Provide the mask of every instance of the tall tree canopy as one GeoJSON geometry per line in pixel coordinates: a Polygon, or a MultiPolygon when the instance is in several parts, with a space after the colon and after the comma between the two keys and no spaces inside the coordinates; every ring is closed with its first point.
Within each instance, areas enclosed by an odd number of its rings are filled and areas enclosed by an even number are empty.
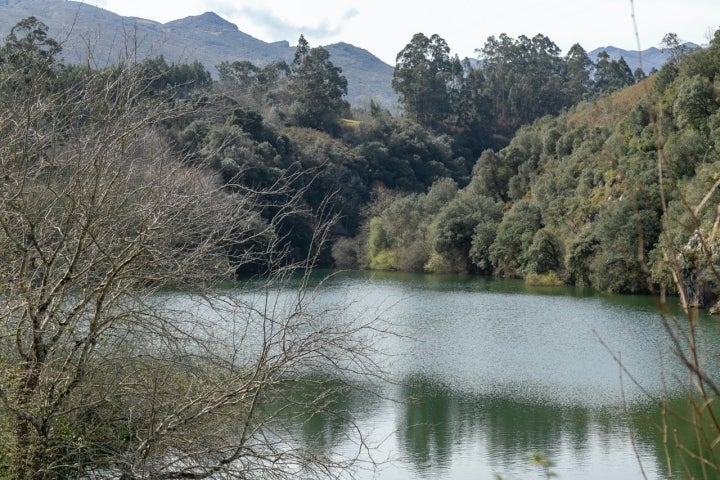
{"type": "Polygon", "coordinates": [[[596,64],[595,77],[595,82],[596,90],[600,93],[606,93],[619,90],[635,83],[635,77],[623,57],[617,60],[611,59],[605,50],[598,54],[598,60],[596,64]]]}
{"type": "Polygon", "coordinates": [[[393,77],[392,86],[399,95],[400,101],[407,115],[415,121],[426,126],[436,126],[450,114],[451,108],[451,93],[453,86],[453,79],[462,78],[462,69],[458,70],[459,61],[455,65],[450,56],[450,50],[445,40],[435,33],[429,38],[422,33],[416,33],[412,39],[398,54],[396,58],[396,66],[393,77]]]}
{"type": "Polygon", "coordinates": [[[567,78],[567,64],[560,55],[560,48],[546,36],[539,34],[532,38],[524,36],[514,39],[502,33],[498,38],[491,36],[480,51],[489,94],[496,114],[497,126],[501,134],[509,135],[520,126],[547,114],[555,114],[573,103],[565,93],[563,87],[567,78]]]}
{"type": "Polygon", "coordinates": [[[305,38],[301,34],[291,67],[290,90],[294,97],[294,102],[291,108],[291,115],[298,125],[333,132],[338,129],[338,120],[349,111],[349,103],[342,98],[347,94],[347,80],[342,74],[342,69],[331,62],[329,52],[321,47],[310,48],[305,38]]]}
{"type": "Polygon", "coordinates": [[[6,42],[0,49],[0,69],[3,77],[2,88],[14,93],[28,93],[32,91],[37,93],[46,87],[51,87],[52,81],[56,76],[59,65],[59,56],[62,49],[58,42],[47,35],[47,26],[35,17],[31,16],[20,21],[12,28],[10,33],[6,38],[6,42]]]}
{"type": "Polygon", "coordinates": [[[593,82],[591,74],[593,73],[595,66],[586,51],[581,45],[576,43],[569,50],[565,57],[567,72],[567,83],[566,92],[573,103],[580,101],[590,94],[593,88],[593,82]]]}

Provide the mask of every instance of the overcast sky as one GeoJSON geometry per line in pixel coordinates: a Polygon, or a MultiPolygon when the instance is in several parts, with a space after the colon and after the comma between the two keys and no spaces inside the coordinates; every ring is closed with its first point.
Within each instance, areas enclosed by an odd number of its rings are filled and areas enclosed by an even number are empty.
{"type": "MultiPolygon", "coordinates": [[[[462,57],[475,55],[475,49],[481,48],[488,37],[505,33],[513,37],[524,35],[531,37],[538,33],[546,35],[565,52],[573,43],[579,43],[588,51],[598,47],[612,46],[635,50],[637,46],[630,0],[444,0],[408,2],[397,0],[175,0],[171,3],[149,0],[84,0],[89,3],[125,16],[133,16],[164,22],[212,11],[235,24],[240,30],[266,42],[286,40],[295,45],[300,33],[304,35],[312,47],[343,41],[367,50],[394,67],[396,54],[420,31],[428,36],[436,33],[446,40],[452,51],[462,57]]],[[[720,26],[720,0],[634,0],[635,17],[642,49],[657,46],[665,33],[674,32],[683,40],[705,45],[720,26]]]]}

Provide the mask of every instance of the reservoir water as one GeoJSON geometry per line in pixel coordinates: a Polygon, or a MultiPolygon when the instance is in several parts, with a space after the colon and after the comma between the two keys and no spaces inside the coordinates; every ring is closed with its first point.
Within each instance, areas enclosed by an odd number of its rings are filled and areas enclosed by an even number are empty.
{"type": "MultiPolygon", "coordinates": [[[[378,317],[396,333],[380,339],[381,364],[389,380],[374,391],[357,391],[338,401],[337,409],[350,411],[368,446],[362,449],[345,435],[352,424],[319,416],[301,426],[322,450],[361,451],[360,457],[378,462],[355,472],[357,478],[390,480],[411,479],[492,479],[496,475],[519,480],[545,478],[547,471],[530,461],[533,455],[549,460],[556,478],[594,480],[703,478],[702,468],[682,465],[674,443],[666,441],[668,430],[676,441],[692,448],[696,435],[690,426],[661,416],[660,404],[664,401],[679,415],[687,414],[688,375],[671,352],[672,346],[653,297],[607,295],[575,288],[533,288],[516,281],[474,277],[354,272],[337,274],[324,281],[316,292],[315,305],[345,303],[347,315],[378,317]]],[[[701,331],[700,353],[709,372],[719,373],[720,333],[716,319],[701,313],[697,321],[701,331]]]]}

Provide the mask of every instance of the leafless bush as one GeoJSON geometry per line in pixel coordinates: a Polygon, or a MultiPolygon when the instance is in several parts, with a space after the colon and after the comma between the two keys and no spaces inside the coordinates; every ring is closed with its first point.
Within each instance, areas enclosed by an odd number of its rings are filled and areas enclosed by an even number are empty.
{"type": "MultiPolygon", "coordinates": [[[[288,263],[274,227],[284,216],[298,214],[300,193],[286,191],[280,182],[272,192],[254,192],[240,187],[227,189],[207,170],[173,157],[153,127],[182,113],[184,105],[155,99],[147,93],[148,80],[133,64],[91,73],[62,91],[38,84],[21,93],[6,87],[20,78],[6,71],[0,89],[0,437],[5,445],[0,456],[0,473],[17,478],[282,478],[335,476],[355,460],[313,450],[294,436],[288,424],[318,414],[338,415],[337,400],[351,385],[345,374],[379,374],[371,356],[373,327],[346,317],[341,308],[309,309],[313,299],[307,281],[296,282],[296,273],[313,265],[313,253],[303,262],[288,263]],[[232,281],[239,266],[265,264],[265,275],[248,290],[219,287],[221,281],[232,281]],[[274,198],[285,198],[272,219],[264,219],[256,212],[274,198]],[[332,382],[317,374],[320,370],[335,372],[332,382]],[[297,386],[315,385],[302,393],[297,386]]],[[[317,219],[313,252],[319,251],[331,220],[316,211],[317,219]]]]}

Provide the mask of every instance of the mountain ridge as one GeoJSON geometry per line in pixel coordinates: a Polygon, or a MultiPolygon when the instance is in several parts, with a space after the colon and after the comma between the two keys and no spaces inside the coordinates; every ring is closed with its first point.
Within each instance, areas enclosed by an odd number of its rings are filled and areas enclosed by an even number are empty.
{"type": "MultiPolygon", "coordinates": [[[[132,53],[137,59],[162,55],[170,63],[199,61],[217,79],[216,65],[224,61],[246,60],[262,66],[280,60],[291,61],[294,54],[294,47],[286,40],[266,42],[243,32],[240,27],[211,11],[163,23],[137,17],[125,17],[105,9],[73,0],[0,0],[0,35],[6,36],[18,21],[32,15],[45,23],[49,28],[49,35],[63,43],[64,60],[68,63],[89,63],[96,67],[104,67],[132,53]]],[[[392,111],[397,108],[397,96],[391,85],[394,68],[366,50],[343,41],[322,46],[330,53],[332,62],[341,69],[348,81],[348,101],[355,107],[367,106],[372,99],[392,111]]],[[[624,58],[633,72],[639,65],[638,52],[608,46],[594,49],[588,55],[595,62],[599,52],[605,50],[612,59],[624,58]]],[[[653,68],[659,69],[667,60],[671,54],[652,47],[641,52],[644,72],[648,73],[653,68]]]]}
{"type": "MultiPolygon", "coordinates": [[[[665,51],[654,46],[645,49],[641,51],[633,50],[627,50],[609,45],[611,46],[599,47],[594,49],[587,54],[593,62],[597,62],[597,57],[600,52],[605,51],[612,60],[619,60],[622,56],[633,73],[642,64],[643,71],[648,74],[654,69],[659,70],[668,60],[671,56],[671,52],[665,51]]],[[[701,48],[696,44],[687,42],[682,45],[687,49],[692,49],[701,48]]]]}
{"type": "MultiPolygon", "coordinates": [[[[245,33],[237,26],[211,11],[163,23],[136,17],[126,17],[104,9],[73,0],[0,0],[0,34],[4,38],[18,21],[33,15],[48,26],[50,36],[63,43],[63,59],[68,63],[89,63],[96,67],[104,67],[132,54],[136,59],[162,55],[168,62],[175,63],[198,61],[217,79],[216,65],[224,61],[246,60],[261,66],[279,60],[292,61],[295,50],[288,41],[265,42],[245,33]]],[[[397,97],[391,86],[393,68],[368,51],[344,42],[322,46],[330,53],[332,62],[341,68],[348,81],[348,101],[354,106],[367,106],[371,99],[390,109],[395,109],[397,97]]]]}

